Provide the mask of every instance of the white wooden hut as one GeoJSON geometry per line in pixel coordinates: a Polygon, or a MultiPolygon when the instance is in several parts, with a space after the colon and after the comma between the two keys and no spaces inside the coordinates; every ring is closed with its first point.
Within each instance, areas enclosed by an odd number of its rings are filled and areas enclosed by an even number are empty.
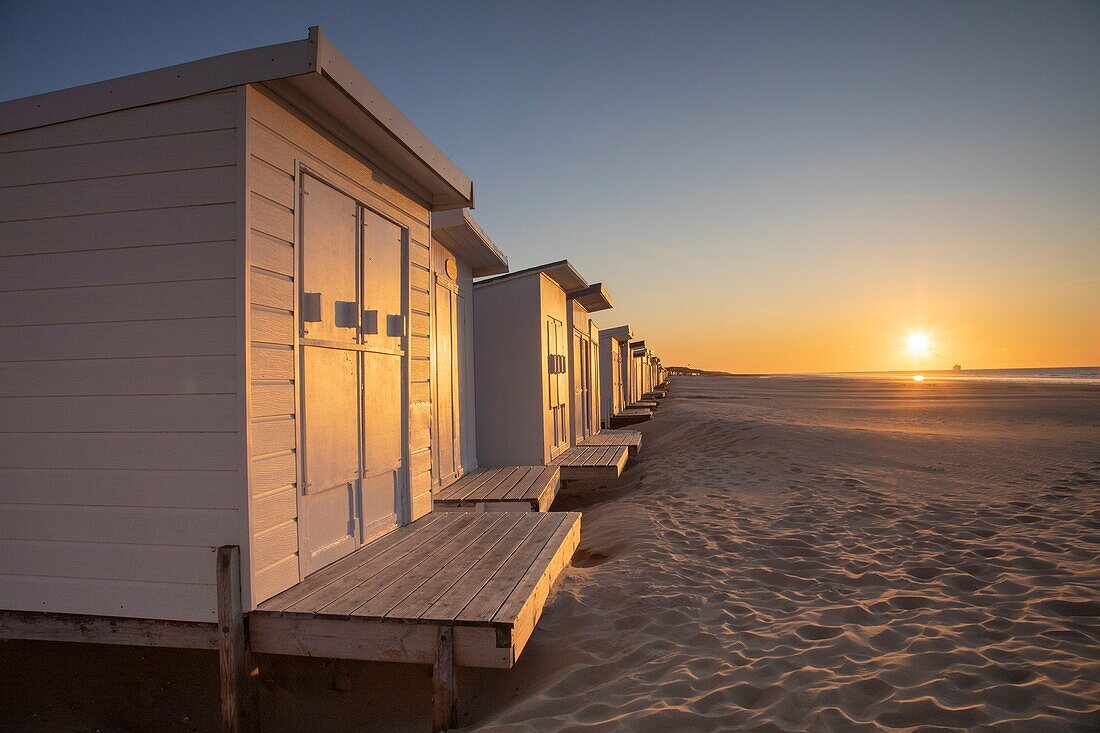
{"type": "Polygon", "coordinates": [[[611,298],[601,282],[568,294],[568,321],[567,328],[570,334],[569,359],[569,376],[572,395],[571,443],[575,446],[581,444],[599,432],[601,426],[600,413],[601,408],[600,385],[600,347],[599,330],[591,318],[591,314],[612,308],[611,298]]]}
{"type": "Polygon", "coordinates": [[[587,405],[594,382],[588,379],[588,395],[575,391],[585,380],[572,378],[574,363],[583,363],[584,344],[591,344],[591,330],[580,333],[577,362],[571,360],[572,323],[581,324],[587,317],[586,301],[593,310],[611,306],[602,287],[591,287],[568,261],[562,260],[474,283],[476,385],[475,389],[479,462],[482,466],[551,464],[561,467],[561,479],[616,478],[624,469],[629,452],[620,446],[582,447],[575,442],[577,420],[573,413],[587,405]]]}
{"type": "Polygon", "coordinates": [[[611,428],[612,419],[624,410],[626,405],[624,377],[628,378],[628,371],[624,370],[624,354],[627,350],[632,333],[628,324],[612,328],[599,330],[600,350],[601,417],[604,427],[611,428]]]}
{"type": "Polygon", "coordinates": [[[221,650],[223,710],[228,725],[251,727],[249,651],[435,664],[435,726],[444,727],[453,708],[453,665],[510,667],[521,652],[542,610],[546,589],[572,555],[579,533],[579,514],[433,514],[433,492],[476,454],[468,415],[469,356],[445,350],[468,326],[471,276],[506,270],[506,262],[461,212],[474,202],[470,180],[314,27],[308,38],[0,104],[0,347],[0,637],[194,647],[221,650]]]}

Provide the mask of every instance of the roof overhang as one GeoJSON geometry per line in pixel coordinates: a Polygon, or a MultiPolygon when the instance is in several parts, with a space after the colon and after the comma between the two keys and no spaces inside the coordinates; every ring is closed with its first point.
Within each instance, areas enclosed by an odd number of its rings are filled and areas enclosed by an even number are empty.
{"type": "Polygon", "coordinates": [[[548,277],[567,293],[587,288],[589,284],[566,259],[533,267],[480,281],[475,283],[475,287],[481,287],[532,275],[543,274],[548,277]]]}
{"type": "Polygon", "coordinates": [[[634,336],[628,325],[621,325],[619,326],[605,329],[601,329],[599,333],[601,338],[610,338],[620,342],[625,342],[630,340],[634,336]]]}
{"type": "Polygon", "coordinates": [[[470,265],[474,278],[508,273],[508,259],[496,246],[470,215],[467,209],[454,209],[434,212],[431,217],[432,236],[451,251],[470,265]]]}
{"type": "Polygon", "coordinates": [[[396,174],[401,181],[410,183],[434,211],[474,206],[473,182],[361,73],[315,26],[306,39],[236,52],[110,80],[0,103],[0,134],[48,125],[250,84],[281,81],[300,97],[289,100],[300,107],[304,101],[316,106],[321,124],[334,123],[350,132],[353,138],[345,141],[396,174]]]}
{"type": "Polygon", "coordinates": [[[587,312],[592,313],[609,309],[613,307],[610,297],[602,283],[595,283],[586,288],[568,293],[568,298],[573,300],[581,305],[587,312]]]}

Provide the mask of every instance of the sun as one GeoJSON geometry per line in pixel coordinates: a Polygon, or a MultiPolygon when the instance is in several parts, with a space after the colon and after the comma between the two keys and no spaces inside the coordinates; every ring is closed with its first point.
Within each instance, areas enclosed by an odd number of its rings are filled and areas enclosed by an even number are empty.
{"type": "Polygon", "coordinates": [[[923,332],[913,332],[907,337],[906,342],[908,352],[912,355],[921,357],[928,356],[930,352],[930,340],[928,335],[923,332]]]}

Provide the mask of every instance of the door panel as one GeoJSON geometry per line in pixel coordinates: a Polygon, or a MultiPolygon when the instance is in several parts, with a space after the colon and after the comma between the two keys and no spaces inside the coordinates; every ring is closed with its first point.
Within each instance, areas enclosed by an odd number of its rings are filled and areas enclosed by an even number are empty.
{"type": "Polygon", "coordinates": [[[347,554],[357,546],[358,535],[357,488],[360,476],[359,437],[359,417],[355,408],[359,389],[356,351],[302,346],[301,379],[305,385],[324,385],[323,388],[305,388],[302,397],[302,457],[303,479],[302,529],[306,537],[303,563],[308,573],[347,554]]]}
{"type": "Polygon", "coordinates": [[[363,391],[364,455],[365,475],[371,476],[401,468],[403,452],[401,367],[403,362],[400,356],[382,353],[363,352],[363,391]]]}
{"type": "Polygon", "coordinates": [[[454,293],[443,282],[437,281],[435,288],[435,331],[436,363],[435,367],[437,408],[436,413],[437,435],[433,436],[437,450],[439,478],[442,484],[455,478],[458,472],[458,462],[456,453],[455,406],[456,393],[455,386],[456,359],[454,293]]]}
{"type": "Polygon", "coordinates": [[[302,334],[305,338],[354,343],[357,339],[357,239],[356,235],[357,205],[354,200],[316,179],[306,176],[303,180],[302,214],[303,218],[303,248],[300,272],[302,299],[302,334]]]}
{"type": "Polygon", "coordinates": [[[586,435],[586,409],[585,405],[586,395],[585,382],[587,378],[587,372],[584,359],[584,341],[582,336],[574,330],[573,339],[573,348],[574,362],[572,366],[572,378],[574,383],[573,408],[574,433],[579,443],[586,435]]]}
{"type": "Polygon", "coordinates": [[[362,342],[365,346],[389,349],[401,349],[404,340],[403,279],[404,261],[403,230],[395,224],[364,208],[362,229],[363,243],[362,306],[365,314],[375,314],[364,318],[362,342]]]}

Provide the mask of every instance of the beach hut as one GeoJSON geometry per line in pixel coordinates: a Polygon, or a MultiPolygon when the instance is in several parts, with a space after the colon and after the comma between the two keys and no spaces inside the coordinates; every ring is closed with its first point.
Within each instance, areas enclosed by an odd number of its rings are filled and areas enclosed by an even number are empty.
{"type": "Polygon", "coordinates": [[[629,453],[623,446],[585,447],[575,439],[598,424],[573,413],[589,408],[594,381],[590,376],[574,374],[578,367],[591,371],[591,327],[587,316],[588,310],[611,306],[602,286],[591,286],[568,261],[562,260],[474,283],[475,391],[479,465],[486,466],[549,464],[560,467],[562,480],[586,478],[614,478],[621,474],[629,453]],[[584,366],[584,348],[589,348],[588,366],[584,366]],[[580,358],[571,359],[571,350],[580,358]]]}
{"type": "Polygon", "coordinates": [[[601,282],[568,294],[568,317],[567,330],[571,334],[569,354],[569,376],[571,391],[573,396],[571,424],[572,428],[571,445],[579,445],[600,431],[600,348],[599,329],[593,322],[590,314],[612,308],[610,297],[601,282]]]}
{"type": "Polygon", "coordinates": [[[469,328],[470,279],[506,269],[506,262],[463,211],[474,203],[470,180],[314,28],[303,39],[0,104],[0,257],[0,400],[0,557],[0,637],[170,646],[220,650],[224,718],[229,729],[255,727],[250,651],[434,664],[436,728],[446,727],[453,709],[454,665],[511,667],[534,629],[549,587],[571,556],[579,537],[579,514],[433,513],[433,493],[472,461],[469,343],[453,345],[469,328]]]}
{"type": "Polygon", "coordinates": [[[628,325],[599,330],[600,354],[601,413],[603,425],[608,428],[612,427],[611,423],[613,418],[624,410],[626,405],[626,391],[628,387],[629,373],[624,367],[624,354],[628,352],[628,344],[633,335],[628,325]]]}
{"type": "Polygon", "coordinates": [[[435,472],[432,476],[434,508],[441,511],[547,511],[560,486],[560,470],[555,466],[544,466],[541,461],[533,465],[497,465],[480,469],[477,452],[475,409],[473,278],[507,273],[507,261],[466,209],[432,212],[432,338],[429,346],[432,354],[431,393],[433,412],[431,429],[435,472]]]}

